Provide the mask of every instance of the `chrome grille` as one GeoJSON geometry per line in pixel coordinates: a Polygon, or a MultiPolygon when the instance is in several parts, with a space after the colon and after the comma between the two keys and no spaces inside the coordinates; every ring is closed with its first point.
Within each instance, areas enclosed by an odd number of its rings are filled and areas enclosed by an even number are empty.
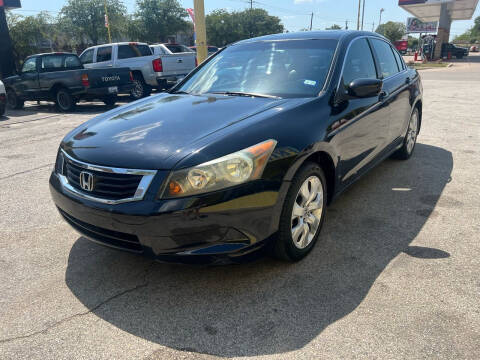
{"type": "Polygon", "coordinates": [[[157,171],[151,170],[125,169],[100,166],[90,164],[74,159],[62,150],[61,154],[63,158],[60,170],[59,176],[63,186],[68,190],[82,197],[95,201],[107,203],[118,203],[132,201],[137,201],[143,199],[144,195],[157,171]],[[81,182],[82,172],[86,172],[93,178],[92,183],[92,189],[85,189],[81,182]]]}
{"type": "MultiPolygon", "coordinates": [[[[115,200],[132,197],[134,196],[143,175],[134,175],[110,173],[101,172],[92,170],[88,170],[94,177],[95,180],[94,189],[88,194],[102,198],[115,199],[115,200]]],[[[85,170],[85,169],[77,165],[71,160],[66,160],[65,168],[68,181],[71,185],[81,191],[84,191],[80,185],[80,173],[85,170]]]]}

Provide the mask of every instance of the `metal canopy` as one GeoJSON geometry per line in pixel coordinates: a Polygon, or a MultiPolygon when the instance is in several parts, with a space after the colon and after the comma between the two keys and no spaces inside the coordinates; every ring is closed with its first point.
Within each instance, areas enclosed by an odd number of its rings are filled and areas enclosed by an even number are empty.
{"type": "Polygon", "coordinates": [[[479,0],[399,0],[399,6],[417,18],[425,22],[430,21],[439,21],[442,3],[446,3],[449,16],[450,16],[451,20],[468,20],[472,18],[479,0]]]}

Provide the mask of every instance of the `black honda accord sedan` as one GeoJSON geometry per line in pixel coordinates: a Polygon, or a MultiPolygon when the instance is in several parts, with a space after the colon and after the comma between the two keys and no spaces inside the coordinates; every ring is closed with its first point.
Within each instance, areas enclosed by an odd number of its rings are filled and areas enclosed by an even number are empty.
{"type": "Polygon", "coordinates": [[[340,31],[278,34],[245,40],[226,47],[203,63],[171,90],[107,112],[88,121],[69,133],[61,143],[50,184],[53,199],[64,219],[87,238],[109,246],[153,257],[157,260],[183,262],[207,261],[218,262],[239,260],[261,248],[271,250],[276,256],[291,261],[300,260],[308,254],[319,239],[328,203],[374,166],[389,156],[405,160],[412,156],[422,119],[422,87],[418,73],[407,67],[399,53],[385,38],[370,32],[340,31]]]}

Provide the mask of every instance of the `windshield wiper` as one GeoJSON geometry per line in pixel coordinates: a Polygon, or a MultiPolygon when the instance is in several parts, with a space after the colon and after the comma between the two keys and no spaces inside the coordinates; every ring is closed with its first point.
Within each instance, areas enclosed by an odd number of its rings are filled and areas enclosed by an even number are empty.
{"type": "Polygon", "coordinates": [[[280,97],[271,95],[255,93],[240,92],[230,91],[220,91],[216,92],[211,92],[211,94],[217,94],[231,96],[241,96],[252,97],[269,98],[280,99],[280,97]]]}

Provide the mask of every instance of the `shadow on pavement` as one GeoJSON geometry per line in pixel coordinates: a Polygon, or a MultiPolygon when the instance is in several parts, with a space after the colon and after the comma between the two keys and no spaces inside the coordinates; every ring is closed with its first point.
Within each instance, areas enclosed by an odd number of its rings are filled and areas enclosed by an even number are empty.
{"type": "Polygon", "coordinates": [[[66,283],[76,297],[97,316],[128,333],[171,348],[229,357],[277,354],[301,348],[318,336],[326,327],[355,310],[361,303],[377,278],[391,261],[402,253],[428,261],[445,258],[450,255],[442,250],[409,245],[416,237],[428,219],[436,215],[435,206],[456,206],[446,196],[437,204],[445,185],[449,182],[453,164],[452,153],[434,146],[418,144],[414,156],[407,162],[387,160],[367,175],[336,201],[329,209],[322,235],[322,240],[304,261],[294,264],[281,263],[267,258],[251,264],[219,267],[195,267],[161,264],[140,257],[104,248],[80,237],[71,249],[66,274],[66,283]]]}

